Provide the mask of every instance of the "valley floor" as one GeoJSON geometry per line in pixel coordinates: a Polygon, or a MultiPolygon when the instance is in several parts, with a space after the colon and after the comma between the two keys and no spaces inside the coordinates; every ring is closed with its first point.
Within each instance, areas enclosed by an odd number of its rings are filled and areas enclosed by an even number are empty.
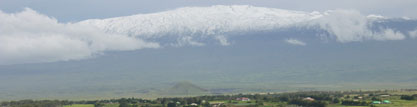
{"type": "Polygon", "coordinates": [[[180,97],[162,98],[152,99],[130,98],[113,99],[103,100],[76,101],[60,100],[26,100],[2,102],[0,106],[3,107],[42,107],[46,106],[55,107],[255,107],[295,107],[299,106],[316,107],[417,107],[417,89],[406,89],[402,90],[389,90],[367,91],[358,90],[354,91],[306,91],[298,92],[276,93],[257,93],[241,94],[219,95],[198,96],[190,97],[180,97]]]}

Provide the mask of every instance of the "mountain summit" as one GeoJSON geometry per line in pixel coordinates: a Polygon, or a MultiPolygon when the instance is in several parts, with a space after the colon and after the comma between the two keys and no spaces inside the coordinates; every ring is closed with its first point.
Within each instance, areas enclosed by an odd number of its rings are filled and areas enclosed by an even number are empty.
{"type": "Polygon", "coordinates": [[[185,82],[185,81],[183,82],[179,82],[177,83],[172,87],[167,90],[166,89],[166,93],[170,94],[171,95],[198,95],[209,94],[208,90],[200,87],[189,82],[185,82]]]}

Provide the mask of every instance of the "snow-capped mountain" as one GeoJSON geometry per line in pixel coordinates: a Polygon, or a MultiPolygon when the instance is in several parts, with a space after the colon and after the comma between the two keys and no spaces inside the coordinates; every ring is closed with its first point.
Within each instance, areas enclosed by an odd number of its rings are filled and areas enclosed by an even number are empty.
{"type": "Polygon", "coordinates": [[[79,22],[79,24],[92,25],[108,33],[114,33],[135,36],[142,39],[148,39],[169,38],[167,36],[174,36],[175,40],[189,41],[197,43],[201,42],[202,38],[210,37],[221,42],[227,40],[228,36],[233,35],[238,35],[243,32],[258,32],[282,30],[288,28],[309,28],[325,30],[328,34],[340,42],[348,42],[368,40],[401,40],[407,37],[403,34],[390,28],[379,28],[376,30],[370,29],[374,22],[379,22],[390,19],[377,15],[363,15],[357,11],[349,10],[333,10],[322,12],[309,12],[286,10],[273,8],[257,7],[245,5],[232,5],[230,6],[220,5],[208,7],[188,7],[167,11],[149,14],[142,14],[104,19],[92,19],[79,22]],[[217,39],[220,37],[224,39],[217,39]]]}
{"type": "Polygon", "coordinates": [[[126,34],[148,38],[152,38],[158,36],[172,34],[189,36],[194,35],[214,35],[233,32],[268,30],[291,26],[295,24],[312,20],[323,16],[321,13],[315,12],[310,13],[298,11],[292,11],[272,8],[256,7],[244,5],[238,5],[228,6],[218,5],[220,6],[204,7],[187,7],[169,11],[149,14],[140,14],[136,15],[104,19],[92,19],[80,22],[82,24],[86,24],[93,25],[107,32],[112,32],[126,34]]]}
{"type": "Polygon", "coordinates": [[[9,64],[29,63],[63,61],[84,59],[95,56],[107,51],[128,51],[149,48],[194,46],[217,45],[228,46],[238,42],[239,37],[247,35],[255,36],[259,33],[275,33],[270,35],[282,37],[280,41],[301,46],[307,46],[312,41],[303,41],[302,38],[316,38],[316,41],[332,41],[340,43],[367,41],[403,40],[417,37],[417,20],[406,18],[391,18],[378,15],[364,15],[357,11],[351,10],[332,10],[320,12],[316,11],[309,12],[286,10],[274,8],[258,7],[243,5],[216,5],[207,7],[185,7],[167,11],[147,14],[141,14],[102,19],[90,19],[73,23],[62,23],[55,19],[37,12],[28,8],[21,12],[17,13],[5,13],[0,11],[0,42],[0,59],[0,65],[9,64]],[[309,35],[294,34],[290,36],[281,35],[276,33],[295,32],[294,31],[304,32],[309,31],[309,35]],[[36,50],[37,54],[27,54],[32,52],[36,50]],[[48,52],[58,52],[51,54],[48,52]]]}
{"type": "Polygon", "coordinates": [[[42,14],[30,9],[15,13],[7,13],[0,11],[0,85],[0,100],[5,99],[54,98],[61,96],[67,96],[73,98],[93,93],[97,96],[109,95],[128,96],[137,94],[141,96],[150,89],[163,88],[174,82],[186,80],[201,84],[210,89],[223,88],[241,89],[243,91],[252,91],[257,88],[280,91],[311,89],[325,90],[338,89],[349,89],[353,87],[359,87],[363,89],[374,89],[380,87],[416,88],[417,58],[417,20],[408,18],[394,18],[377,15],[365,15],[355,10],[337,10],[305,12],[243,5],[217,5],[208,7],[185,7],[161,12],[102,19],[90,19],[73,23],[63,23],[54,18],[42,14]]]}

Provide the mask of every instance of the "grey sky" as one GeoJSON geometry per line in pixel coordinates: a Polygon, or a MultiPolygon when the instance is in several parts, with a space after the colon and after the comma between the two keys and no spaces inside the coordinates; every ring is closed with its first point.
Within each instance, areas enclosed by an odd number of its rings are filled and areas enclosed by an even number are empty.
{"type": "Polygon", "coordinates": [[[333,9],[349,9],[358,10],[365,14],[378,14],[391,17],[401,17],[405,16],[415,18],[417,17],[416,10],[417,12],[417,0],[313,0],[239,0],[116,0],[118,1],[110,0],[0,0],[0,10],[7,12],[13,12],[20,11],[26,7],[31,8],[39,12],[56,18],[60,21],[66,22],[69,21],[78,21],[93,18],[104,18],[122,16],[130,15],[140,13],[148,13],[167,10],[187,6],[199,6],[222,5],[229,5],[233,4],[246,5],[251,5],[263,7],[270,7],[283,9],[307,11],[323,11],[333,9]]]}

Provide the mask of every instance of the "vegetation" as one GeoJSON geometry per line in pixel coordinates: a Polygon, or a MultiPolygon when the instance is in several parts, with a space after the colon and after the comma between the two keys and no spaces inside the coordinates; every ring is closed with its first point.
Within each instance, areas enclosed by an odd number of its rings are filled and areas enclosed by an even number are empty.
{"type": "Polygon", "coordinates": [[[315,107],[329,107],[368,106],[379,107],[402,106],[417,106],[417,90],[386,90],[382,91],[313,91],[303,92],[281,93],[266,93],[248,94],[226,95],[201,96],[189,97],[158,98],[156,99],[126,98],[104,100],[82,101],[52,100],[26,100],[2,102],[0,106],[3,107],[211,107],[215,105],[218,107],[241,106],[260,107],[294,106],[315,107]],[[398,94],[400,93],[408,93],[406,94],[398,94]]]}
{"type": "Polygon", "coordinates": [[[417,99],[417,94],[413,94],[415,95],[401,95],[401,97],[400,98],[404,100],[413,100],[417,99]]]}

